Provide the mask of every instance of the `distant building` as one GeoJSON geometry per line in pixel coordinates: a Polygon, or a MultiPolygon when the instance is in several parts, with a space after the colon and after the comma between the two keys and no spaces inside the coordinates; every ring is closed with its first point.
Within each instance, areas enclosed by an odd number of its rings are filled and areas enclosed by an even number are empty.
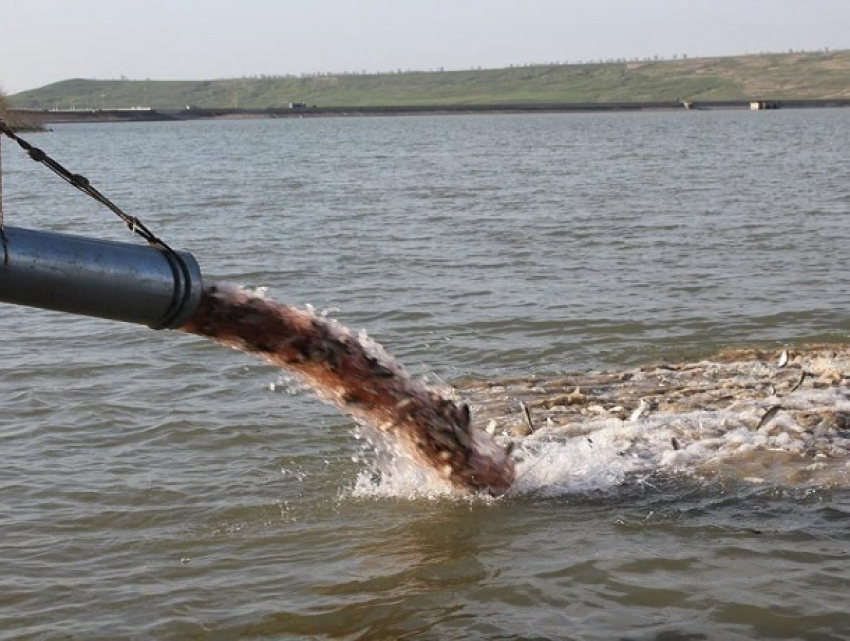
{"type": "Polygon", "coordinates": [[[290,102],[288,106],[289,106],[289,109],[306,109],[307,107],[307,103],[305,102],[290,102]]]}
{"type": "Polygon", "coordinates": [[[750,101],[750,110],[772,110],[779,109],[779,103],[776,101],[767,101],[762,100],[758,101],[750,101]]]}

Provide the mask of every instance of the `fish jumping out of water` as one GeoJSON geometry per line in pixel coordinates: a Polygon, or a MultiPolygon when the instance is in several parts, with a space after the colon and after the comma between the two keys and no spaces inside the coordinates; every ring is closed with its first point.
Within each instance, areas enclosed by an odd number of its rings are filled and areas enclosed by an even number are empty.
{"type": "Polygon", "coordinates": [[[365,421],[388,434],[403,445],[412,458],[428,465],[455,486],[496,495],[504,494],[514,481],[514,465],[508,454],[484,431],[473,426],[468,406],[445,398],[421,382],[414,380],[376,344],[356,337],[336,322],[252,294],[233,286],[214,284],[205,286],[199,307],[192,317],[180,330],[210,338],[218,342],[255,355],[297,374],[314,389],[319,397],[334,404],[343,412],[365,421]]]}

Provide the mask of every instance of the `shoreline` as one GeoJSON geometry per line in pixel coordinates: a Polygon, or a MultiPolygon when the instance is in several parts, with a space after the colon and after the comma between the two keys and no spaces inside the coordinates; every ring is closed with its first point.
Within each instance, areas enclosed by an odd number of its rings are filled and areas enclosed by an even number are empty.
{"type": "Polygon", "coordinates": [[[850,99],[803,99],[777,101],[747,100],[692,102],[670,101],[627,103],[546,103],[424,106],[419,105],[393,106],[305,107],[301,108],[279,107],[256,109],[188,107],[184,109],[164,109],[142,108],[118,109],[38,110],[9,110],[12,115],[40,124],[114,122],[142,122],[266,118],[347,117],[422,115],[528,114],[541,113],[593,113],[669,111],[751,110],[753,102],[763,105],[760,110],[850,107],[850,99]]]}

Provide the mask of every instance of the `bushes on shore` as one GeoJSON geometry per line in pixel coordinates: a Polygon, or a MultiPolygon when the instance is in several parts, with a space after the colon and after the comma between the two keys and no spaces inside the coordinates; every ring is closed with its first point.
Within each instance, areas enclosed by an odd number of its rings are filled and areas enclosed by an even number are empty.
{"type": "Polygon", "coordinates": [[[28,121],[19,117],[14,113],[9,110],[5,95],[0,88],[0,118],[15,131],[42,131],[43,127],[37,123],[28,121]]]}

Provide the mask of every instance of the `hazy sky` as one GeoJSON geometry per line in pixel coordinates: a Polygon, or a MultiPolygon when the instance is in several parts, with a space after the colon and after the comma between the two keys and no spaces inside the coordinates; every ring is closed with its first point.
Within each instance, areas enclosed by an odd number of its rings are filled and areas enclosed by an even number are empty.
{"type": "Polygon", "coordinates": [[[850,0],[132,0],[4,0],[0,18],[0,86],[8,94],[70,78],[199,79],[327,71],[488,68],[536,62],[575,62],[589,59],[724,55],[770,51],[837,49],[850,48],[850,0]]]}

